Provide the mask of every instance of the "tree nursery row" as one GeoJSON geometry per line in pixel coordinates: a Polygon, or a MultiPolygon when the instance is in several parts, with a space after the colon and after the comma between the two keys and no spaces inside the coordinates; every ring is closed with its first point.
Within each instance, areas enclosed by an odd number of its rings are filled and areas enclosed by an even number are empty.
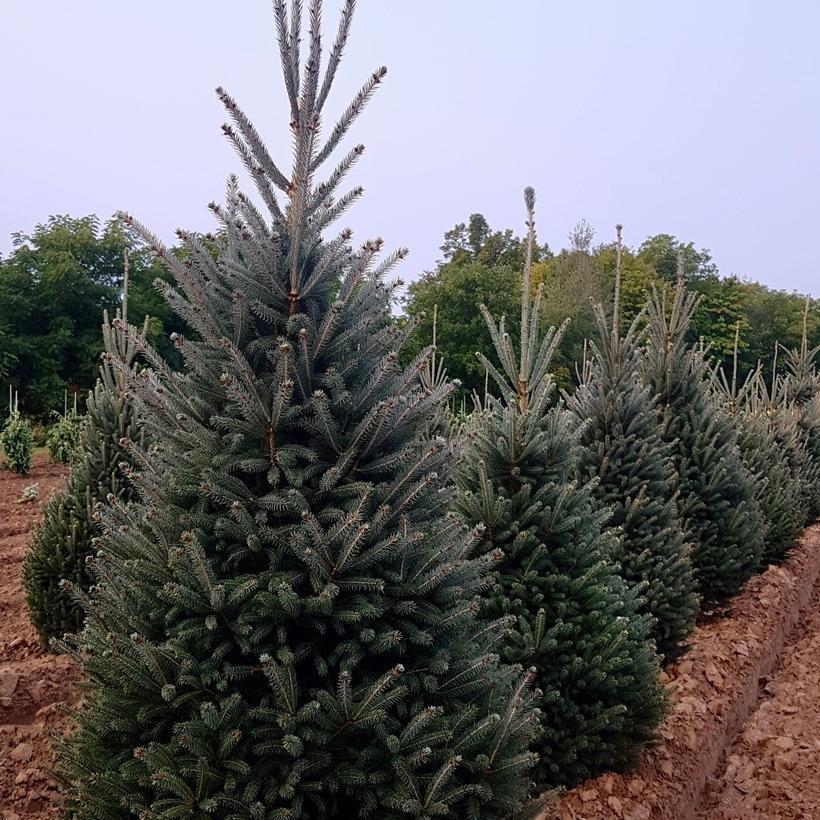
{"type": "MultiPolygon", "coordinates": [[[[759,367],[740,380],[736,355],[719,358],[690,334],[699,296],[686,289],[682,258],[675,286],[655,290],[643,309],[624,313],[621,290],[621,227],[616,228],[614,297],[595,306],[596,329],[578,364],[577,387],[556,382],[554,357],[568,324],[542,331],[543,288],[532,281],[536,194],[524,190],[526,225],[520,307],[512,335],[492,304],[479,306],[494,346],[478,353],[487,386],[471,393],[472,412],[452,414],[452,397],[460,388],[432,343],[406,364],[401,351],[416,326],[391,314],[398,284],[389,275],[405,251],[383,252],[380,239],[354,246],[349,230],[327,231],[363,192],[339,187],[364,150],[358,144],[322,169],[385,77],[384,67],[372,72],[331,130],[319,125],[347,39],[355,2],[345,2],[337,34],[322,65],[321,0],[310,0],[306,20],[277,0],[274,7],[293,144],[293,169],[283,172],[232,95],[217,89],[230,121],[222,128],[257,189],[252,199],[229,177],[224,205],[210,204],[219,227],[212,239],[180,231],[184,254],[171,253],[130,215],[120,217],[169,269],[157,287],[186,330],[171,336],[178,360],[174,368],[122,314],[103,323],[104,352],[64,489],[50,499],[24,565],[27,602],[44,646],[72,655],[86,682],[73,733],[56,750],[68,816],[76,818],[504,818],[536,811],[554,792],[607,770],[628,769],[655,737],[669,700],[660,679],[663,665],[683,652],[699,613],[735,594],[754,573],[787,557],[806,524],[820,515],[820,383],[806,333],[797,349],[777,349],[787,372],[759,367]]],[[[1,439],[9,466],[24,465],[31,445],[27,423],[14,412],[1,439]]]]}

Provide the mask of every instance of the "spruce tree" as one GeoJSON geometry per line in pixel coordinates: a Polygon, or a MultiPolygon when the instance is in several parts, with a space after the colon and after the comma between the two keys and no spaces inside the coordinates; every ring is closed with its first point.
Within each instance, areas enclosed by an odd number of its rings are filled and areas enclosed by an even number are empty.
{"type": "MultiPolygon", "coordinates": [[[[458,507],[467,524],[481,527],[481,549],[499,556],[495,569],[497,586],[487,598],[485,613],[489,619],[513,615],[517,621],[504,646],[504,657],[535,667],[544,729],[538,748],[541,758],[536,781],[545,786],[570,785],[601,771],[632,765],[640,749],[650,742],[664,709],[664,696],[658,682],[658,659],[652,646],[650,617],[638,614],[638,594],[624,584],[610,556],[618,549],[616,534],[605,526],[610,512],[595,508],[590,487],[576,480],[581,447],[576,419],[563,405],[554,403],[555,385],[548,369],[564,329],[551,329],[539,339],[540,289],[531,305],[528,251],[523,283],[520,350],[517,358],[503,319],[496,325],[483,305],[481,309],[495,345],[499,366],[479,356],[501,392],[501,398],[488,397],[487,406],[469,426],[459,477],[461,488],[458,507]]],[[[530,249],[534,243],[534,193],[529,188],[525,191],[530,249]]]]}
{"type": "Polygon", "coordinates": [[[805,509],[801,501],[803,492],[799,473],[793,473],[786,449],[782,446],[778,433],[777,420],[767,412],[766,389],[759,369],[752,372],[740,387],[737,378],[739,331],[739,323],[736,328],[732,375],[728,378],[723,368],[719,372],[720,378],[714,382],[719,399],[734,422],[738,444],[745,466],[754,479],[755,495],[761,514],[763,526],[763,546],[762,561],[764,565],[783,561],[794,546],[805,521],[805,509]]]}
{"type": "Polygon", "coordinates": [[[133,486],[123,471],[131,462],[130,454],[122,444],[123,440],[145,443],[132,404],[126,398],[123,374],[117,365],[131,367],[137,350],[122,323],[112,327],[106,315],[102,330],[104,350],[98,382],[89,396],[77,449],[65,488],[51,497],[46,506],[43,519],[35,531],[31,548],[24,561],[22,573],[30,617],[44,645],[52,639],[81,629],[84,618],[83,609],[76,593],[86,591],[92,582],[86,561],[93,552],[93,539],[99,534],[94,519],[96,506],[112,497],[125,504],[133,495],[133,486]]]}
{"type": "Polygon", "coordinates": [[[80,438],[84,424],[84,418],[76,412],[76,406],[73,411],[65,413],[57,419],[48,432],[46,438],[46,445],[49,451],[49,456],[52,463],[70,463],[78,451],[80,438]]]}
{"type": "Polygon", "coordinates": [[[815,480],[820,472],[820,380],[816,368],[816,358],[820,350],[820,346],[809,348],[807,327],[810,300],[807,296],[803,318],[803,327],[800,349],[786,350],[786,365],[787,369],[786,392],[797,421],[798,435],[805,446],[807,460],[806,469],[808,473],[805,483],[808,500],[808,508],[807,519],[813,520],[820,516],[820,481],[815,480]]]}
{"type": "Polygon", "coordinates": [[[480,597],[488,592],[490,556],[473,556],[474,539],[448,510],[452,501],[446,440],[424,438],[426,423],[448,396],[448,385],[425,394],[418,380],[429,350],[402,369],[398,354],[408,332],[390,314],[396,286],[385,278],[404,251],[377,261],[380,239],[353,249],[348,231],[326,240],[322,233],[362,192],[337,194],[338,186],[363,149],[357,145],[321,183],[315,177],[381,82],[386,69],[373,72],[322,142],[321,115],[347,40],[355,1],[344,2],[340,26],[321,77],[321,0],[309,2],[305,62],[301,61],[301,4],[273,3],[295,150],[291,176],[281,171],[232,97],[217,91],[233,122],[224,129],[255,182],[265,213],[229,178],[226,206],[212,206],[221,226],[212,244],[182,231],[183,258],[168,253],[150,233],[129,220],[167,264],[175,281],[161,290],[192,332],[174,338],[185,366],[173,373],[147,344],[139,342],[148,367],[123,371],[141,422],[154,444],[146,450],[129,441],[139,499],[126,505],[114,500],[100,509],[102,533],[85,629],[71,644],[88,682],[76,732],[60,752],[70,811],[76,818],[353,818],[498,818],[511,816],[526,794],[530,742],[538,724],[526,673],[499,660],[496,647],[508,623],[479,620],[480,597]]]}
{"type": "Polygon", "coordinates": [[[641,361],[644,354],[639,329],[645,315],[639,314],[622,337],[619,326],[621,225],[617,227],[615,296],[611,323],[599,302],[594,308],[599,340],[590,344],[591,358],[584,368],[581,383],[567,404],[582,424],[579,470],[582,481],[590,481],[595,505],[602,510],[613,510],[609,525],[619,531],[616,556],[624,581],[638,590],[644,602],[640,608],[654,619],[653,634],[658,650],[668,657],[675,655],[693,626],[698,604],[690,555],[691,546],[684,541],[677,510],[677,476],[652,397],[641,375],[641,361]]]}
{"type": "Polygon", "coordinates": [[[814,499],[820,479],[820,464],[812,458],[805,433],[801,425],[801,410],[789,396],[789,375],[778,376],[776,366],[779,345],[775,345],[774,364],[771,381],[767,382],[763,375],[757,380],[758,401],[765,416],[767,425],[772,432],[779,448],[786,458],[791,473],[796,483],[796,491],[793,497],[793,506],[800,516],[804,525],[811,521],[814,499]]]}
{"type": "Polygon", "coordinates": [[[31,426],[15,406],[0,433],[0,446],[5,456],[5,464],[8,469],[21,475],[26,475],[30,471],[33,457],[34,441],[31,426]]]}
{"type": "Polygon", "coordinates": [[[719,600],[735,594],[758,567],[763,549],[761,514],[755,498],[755,484],[741,457],[733,424],[715,397],[711,385],[714,376],[704,349],[687,344],[687,336],[698,297],[685,291],[681,274],[670,306],[665,292],[654,293],[648,305],[648,337],[647,354],[643,360],[644,377],[656,400],[666,441],[672,446],[673,458],[680,483],[679,511],[686,538],[693,546],[692,559],[699,592],[706,600],[719,600]]]}

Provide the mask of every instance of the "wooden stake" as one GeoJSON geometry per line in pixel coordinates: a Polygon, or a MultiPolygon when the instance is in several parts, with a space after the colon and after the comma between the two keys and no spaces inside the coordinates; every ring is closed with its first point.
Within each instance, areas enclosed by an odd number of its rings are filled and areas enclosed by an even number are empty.
{"type": "Polygon", "coordinates": [[[774,345],[772,379],[770,405],[770,410],[773,409],[777,382],[777,361],[778,355],[779,343],[776,339],[774,345]]]}

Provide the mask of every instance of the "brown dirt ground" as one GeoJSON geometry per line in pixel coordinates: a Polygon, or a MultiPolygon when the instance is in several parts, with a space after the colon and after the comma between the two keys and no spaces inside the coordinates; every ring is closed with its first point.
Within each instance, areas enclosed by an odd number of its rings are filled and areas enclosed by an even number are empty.
{"type": "Polygon", "coordinates": [[[756,708],[727,754],[725,769],[708,786],[702,815],[705,820],[788,820],[820,818],[820,582],[814,587],[812,605],[796,636],[787,648],[777,672],[770,678],[761,680],[760,698],[756,708]]]}
{"type": "Polygon", "coordinates": [[[68,658],[45,653],[41,648],[36,634],[28,619],[20,577],[21,564],[29,543],[33,527],[40,518],[44,502],[62,483],[66,470],[64,466],[49,464],[44,456],[36,456],[32,472],[22,477],[0,469],[0,816],[5,820],[42,820],[59,816],[59,793],[49,780],[48,771],[51,764],[50,732],[65,729],[67,721],[60,711],[60,704],[73,702],[76,698],[74,683],[78,677],[68,658]],[[39,499],[35,502],[18,504],[23,488],[34,483],[39,484],[39,499]]]}

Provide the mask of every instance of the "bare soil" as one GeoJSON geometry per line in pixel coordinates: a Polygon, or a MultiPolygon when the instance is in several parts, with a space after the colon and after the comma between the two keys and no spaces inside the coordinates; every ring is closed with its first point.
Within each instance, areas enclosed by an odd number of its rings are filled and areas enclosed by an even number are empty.
{"type": "Polygon", "coordinates": [[[47,773],[51,767],[50,734],[66,729],[68,721],[61,711],[62,706],[74,702],[78,696],[75,686],[78,675],[68,658],[44,652],[28,618],[20,576],[22,561],[29,544],[33,527],[40,519],[44,502],[61,484],[66,473],[65,466],[49,464],[44,456],[35,456],[34,469],[26,476],[18,476],[6,470],[0,470],[0,816],[5,820],[42,820],[59,817],[60,794],[47,773]],[[24,487],[37,483],[38,501],[18,504],[24,487]]]}
{"type": "Polygon", "coordinates": [[[775,674],[762,680],[758,705],[727,754],[724,767],[718,776],[709,782],[702,812],[703,820],[793,820],[799,818],[820,818],[820,584],[816,584],[813,593],[813,604],[775,674]]]}

